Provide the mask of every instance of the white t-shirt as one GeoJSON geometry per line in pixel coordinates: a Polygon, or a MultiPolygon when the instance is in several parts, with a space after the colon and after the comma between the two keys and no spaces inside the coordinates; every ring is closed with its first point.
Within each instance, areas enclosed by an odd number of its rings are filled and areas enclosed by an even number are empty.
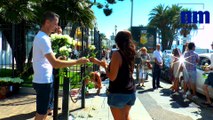
{"type": "Polygon", "coordinates": [[[156,49],[153,53],[153,58],[156,58],[159,63],[162,63],[163,62],[162,57],[162,52],[157,50],[156,49]]]}
{"type": "Polygon", "coordinates": [[[47,83],[52,83],[53,81],[53,73],[52,75],[53,68],[51,64],[50,64],[48,60],[45,56],[46,54],[53,53],[51,46],[51,44],[50,37],[45,33],[41,31],[39,31],[35,37],[34,39],[33,46],[33,68],[34,72],[33,83],[38,83],[42,84],[47,83]]]}

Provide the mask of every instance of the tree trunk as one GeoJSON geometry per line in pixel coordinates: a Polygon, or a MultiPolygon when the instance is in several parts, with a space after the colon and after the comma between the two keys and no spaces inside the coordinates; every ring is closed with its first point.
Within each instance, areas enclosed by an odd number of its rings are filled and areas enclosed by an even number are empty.
{"type": "Polygon", "coordinates": [[[77,28],[79,25],[76,23],[75,22],[72,26],[71,33],[70,31],[70,36],[74,38],[75,33],[77,28]]]}
{"type": "Polygon", "coordinates": [[[17,72],[19,73],[23,72],[26,58],[26,39],[25,34],[26,36],[25,29],[25,24],[26,26],[25,22],[21,22],[21,23],[16,25],[15,30],[15,47],[14,56],[16,60],[16,62],[17,72]]]}
{"type": "MultiPolygon", "coordinates": [[[[25,34],[25,22],[22,22],[22,23],[15,25],[15,39],[14,48],[13,50],[12,35],[12,29],[7,29],[3,31],[4,36],[5,34],[6,39],[9,44],[11,48],[14,53],[14,55],[16,62],[16,69],[18,73],[21,73],[23,71],[26,58],[26,44],[25,39],[26,41],[25,34]]],[[[8,24],[9,28],[12,28],[12,24],[8,24]]]]}
{"type": "Polygon", "coordinates": [[[162,33],[162,43],[161,41],[162,47],[162,51],[163,51],[167,48],[168,44],[168,41],[166,37],[166,33],[165,30],[162,30],[161,35],[162,33]]]}

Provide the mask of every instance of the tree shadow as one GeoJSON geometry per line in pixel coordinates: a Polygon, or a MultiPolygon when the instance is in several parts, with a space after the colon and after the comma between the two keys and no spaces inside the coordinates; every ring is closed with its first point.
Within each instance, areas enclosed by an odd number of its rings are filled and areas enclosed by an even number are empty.
{"type": "Polygon", "coordinates": [[[13,96],[6,98],[8,99],[1,100],[0,106],[16,106],[28,104],[35,103],[36,102],[36,98],[32,97],[34,98],[26,98],[24,97],[28,95],[22,95],[18,94],[13,96]],[[24,98],[26,99],[23,99],[24,98]]]}
{"type": "Polygon", "coordinates": [[[21,114],[13,116],[11,116],[6,118],[0,119],[3,120],[24,120],[31,119],[35,116],[36,112],[35,111],[30,113],[25,114],[21,114]]]}

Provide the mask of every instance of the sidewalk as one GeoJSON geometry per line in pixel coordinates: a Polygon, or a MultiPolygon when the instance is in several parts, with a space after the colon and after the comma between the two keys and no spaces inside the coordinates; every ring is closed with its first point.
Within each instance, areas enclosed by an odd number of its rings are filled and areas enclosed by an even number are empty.
{"type": "MultiPolygon", "coordinates": [[[[19,93],[21,94],[2,100],[0,100],[0,119],[3,120],[32,120],[34,119],[36,102],[35,95],[29,94],[25,94],[19,93]]],[[[104,81],[103,84],[100,95],[95,95],[93,94],[86,97],[85,102],[85,108],[83,109],[78,109],[74,111],[71,111],[71,112],[70,120],[72,118],[75,120],[113,120],[113,118],[109,107],[107,104],[107,98],[105,94],[106,87],[108,86],[108,81],[104,81]]],[[[135,105],[132,108],[130,112],[130,113],[132,120],[152,120],[150,116],[138,98],[137,97],[135,105]]],[[[78,103],[72,103],[72,101],[71,100],[69,106],[70,110],[72,110],[73,108],[77,108],[81,105],[80,104],[81,101],[79,99],[78,103]]],[[[61,108],[62,104],[61,106],[62,97],[59,97],[59,107],[61,108]]],[[[92,93],[96,93],[95,89],[92,89],[88,92],[92,93]]],[[[48,116],[48,119],[51,120],[53,119],[52,116],[48,116]]],[[[61,110],[59,110],[59,115],[61,112],[61,110]]]]}
{"type": "MultiPolygon", "coordinates": [[[[75,120],[113,120],[113,116],[112,115],[109,107],[107,103],[107,98],[105,94],[106,88],[108,85],[108,81],[104,81],[103,83],[103,87],[99,96],[94,96],[94,98],[90,99],[86,99],[86,105],[85,109],[80,110],[70,113],[74,116],[75,120]]],[[[143,106],[141,102],[140,102],[138,98],[137,97],[135,104],[131,109],[130,113],[132,120],[152,120],[152,119],[149,114],[143,106]]],[[[91,90],[88,92],[92,93],[95,93],[95,90],[91,90]]]]}

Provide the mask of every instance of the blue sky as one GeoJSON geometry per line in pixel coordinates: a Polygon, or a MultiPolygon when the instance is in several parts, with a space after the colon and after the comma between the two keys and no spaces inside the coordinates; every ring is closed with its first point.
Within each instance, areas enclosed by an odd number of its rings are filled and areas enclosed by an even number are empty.
{"type": "MultiPolygon", "coordinates": [[[[213,40],[213,36],[209,36],[213,33],[213,6],[213,1],[211,0],[133,0],[133,7],[134,5],[133,12],[134,10],[133,17],[133,26],[143,25],[147,25],[149,21],[148,20],[150,11],[155,7],[160,4],[164,4],[166,6],[170,6],[173,4],[178,4],[184,7],[184,8],[188,8],[197,11],[209,11],[210,13],[210,24],[204,24],[199,27],[203,28],[205,29],[201,29],[196,32],[192,33],[192,42],[195,42],[196,46],[203,48],[210,48],[210,45],[213,40]],[[201,4],[204,3],[204,6],[201,4]]],[[[95,5],[92,8],[96,17],[97,25],[100,32],[105,34],[108,38],[115,32],[115,25],[117,25],[117,31],[128,29],[130,26],[131,6],[131,0],[125,0],[122,2],[118,1],[117,4],[109,5],[111,6],[108,7],[113,8],[113,13],[109,16],[105,16],[102,9],[98,9],[95,5]]],[[[96,1],[101,3],[105,3],[106,0],[96,0],[96,1]]]]}

